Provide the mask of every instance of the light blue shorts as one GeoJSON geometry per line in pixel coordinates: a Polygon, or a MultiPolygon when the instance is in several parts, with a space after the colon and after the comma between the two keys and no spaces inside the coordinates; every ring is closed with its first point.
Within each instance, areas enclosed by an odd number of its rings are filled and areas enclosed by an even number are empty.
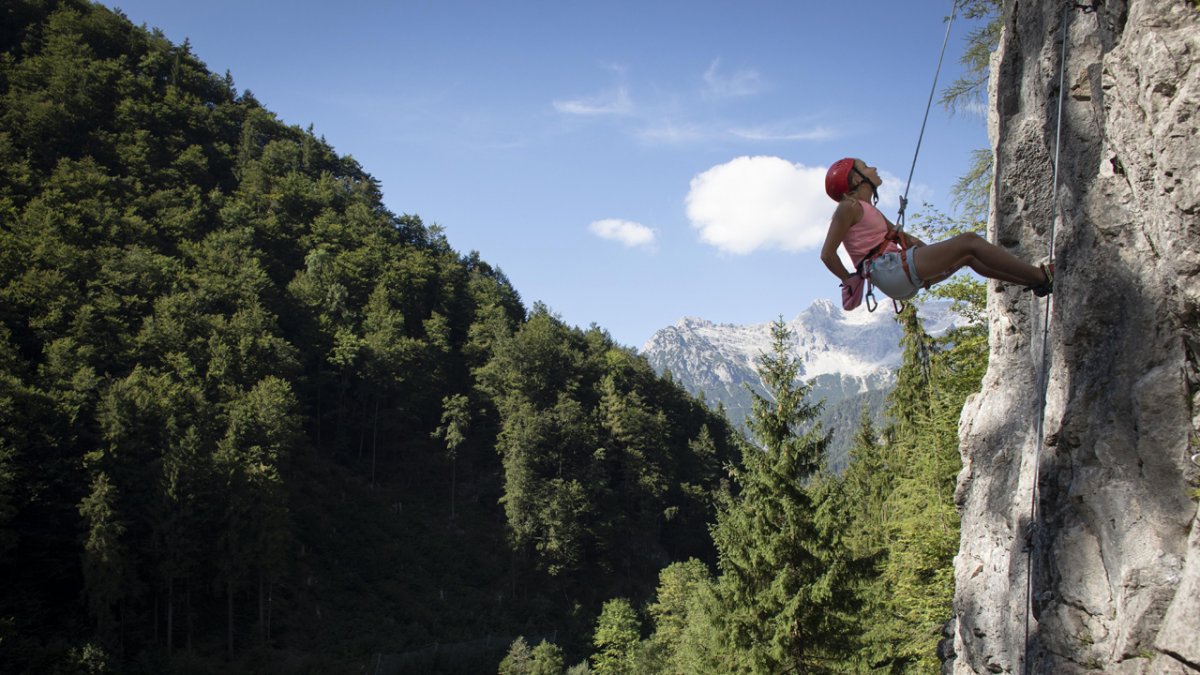
{"type": "Polygon", "coordinates": [[[891,298],[897,300],[907,300],[915,296],[925,283],[917,276],[914,256],[915,248],[909,248],[904,253],[907,258],[909,272],[906,276],[899,252],[892,252],[881,255],[872,262],[870,268],[870,278],[873,285],[881,290],[891,298]]]}

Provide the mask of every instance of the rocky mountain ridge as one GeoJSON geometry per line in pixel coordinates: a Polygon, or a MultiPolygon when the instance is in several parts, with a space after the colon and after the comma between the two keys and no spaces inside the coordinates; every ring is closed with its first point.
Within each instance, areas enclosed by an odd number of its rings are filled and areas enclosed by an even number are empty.
{"type": "MultiPolygon", "coordinates": [[[[871,313],[862,308],[848,313],[828,300],[821,299],[786,323],[794,335],[793,353],[802,364],[801,377],[813,385],[812,398],[825,401],[822,423],[835,434],[830,452],[833,468],[841,467],[864,405],[881,424],[884,399],[894,383],[894,370],[899,366],[902,352],[900,345],[901,330],[890,308],[871,313]]],[[[745,325],[723,324],[686,316],[673,325],[659,330],[643,345],[641,352],[659,373],[670,372],[673,378],[692,394],[702,394],[713,405],[720,403],[733,423],[741,427],[750,413],[751,397],[745,386],[763,390],[756,369],[756,360],[770,349],[770,323],[745,325]]],[[[929,334],[940,335],[962,321],[946,301],[921,303],[919,310],[929,334]]]]}

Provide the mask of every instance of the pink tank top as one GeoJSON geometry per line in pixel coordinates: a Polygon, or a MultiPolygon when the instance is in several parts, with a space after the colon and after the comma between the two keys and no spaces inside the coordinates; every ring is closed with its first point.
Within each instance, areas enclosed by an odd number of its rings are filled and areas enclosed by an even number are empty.
{"type": "MultiPolygon", "coordinates": [[[[884,242],[888,229],[887,223],[881,212],[874,206],[867,201],[859,200],[863,210],[863,217],[850,228],[842,242],[847,253],[856,266],[874,249],[884,242]]],[[[882,252],[900,251],[900,247],[894,242],[888,241],[882,252]]]]}

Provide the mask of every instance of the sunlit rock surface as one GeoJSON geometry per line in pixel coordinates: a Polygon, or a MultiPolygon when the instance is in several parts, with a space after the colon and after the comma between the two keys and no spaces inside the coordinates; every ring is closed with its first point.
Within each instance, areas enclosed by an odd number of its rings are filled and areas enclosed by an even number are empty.
{"type": "Polygon", "coordinates": [[[1048,391],[1039,464],[1037,434],[1045,304],[1010,286],[994,285],[990,300],[991,358],[981,393],[968,402],[961,420],[963,466],[957,494],[963,517],[961,550],[956,560],[956,660],[946,668],[956,673],[1200,673],[1200,544],[1195,493],[1200,471],[1189,459],[1197,448],[1200,341],[1200,141],[1200,11],[1191,0],[1104,1],[1089,13],[1060,1],[1006,2],[1011,13],[992,65],[989,123],[997,170],[990,238],[1032,262],[1049,254],[1053,222],[1057,272],[1048,339],[1048,391]],[[1063,17],[1068,25],[1057,209],[1052,197],[1063,17]]]}

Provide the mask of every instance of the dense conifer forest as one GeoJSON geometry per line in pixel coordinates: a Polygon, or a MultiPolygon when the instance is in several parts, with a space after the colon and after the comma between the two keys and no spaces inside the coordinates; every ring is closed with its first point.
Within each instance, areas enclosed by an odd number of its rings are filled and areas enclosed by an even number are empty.
{"type": "MultiPolygon", "coordinates": [[[[372,176],[309,130],[286,124],[183,46],[86,0],[10,0],[0,4],[0,579],[0,671],[8,673],[432,673],[932,672],[938,626],[949,617],[950,564],[959,536],[953,503],[958,411],[983,374],[987,335],[975,324],[934,343],[911,310],[902,316],[908,343],[887,429],[862,424],[849,468],[839,477],[821,471],[827,436],[785,350],[790,338],[781,322],[761,367],[769,391],[756,394],[752,443],[600,328],[571,328],[539,303],[528,308],[497,266],[451,249],[440,228],[385,209],[372,176]]],[[[980,287],[954,291],[979,307],[980,287]]]]}
{"type": "Polygon", "coordinates": [[[96,4],[29,1],[3,2],[0,33],[0,578],[0,642],[5,672],[70,672],[74,665],[161,672],[165,664],[330,659],[334,671],[361,658],[506,635],[502,649],[518,634],[585,636],[603,600],[613,595],[645,596],[670,561],[714,557],[706,530],[724,465],[735,453],[726,423],[596,328],[569,328],[544,307],[527,308],[500,270],[474,255],[454,252],[438,229],[383,209],[377,184],[352,159],[338,156],[313,132],[287,125],[188,51],[96,4]]]}

